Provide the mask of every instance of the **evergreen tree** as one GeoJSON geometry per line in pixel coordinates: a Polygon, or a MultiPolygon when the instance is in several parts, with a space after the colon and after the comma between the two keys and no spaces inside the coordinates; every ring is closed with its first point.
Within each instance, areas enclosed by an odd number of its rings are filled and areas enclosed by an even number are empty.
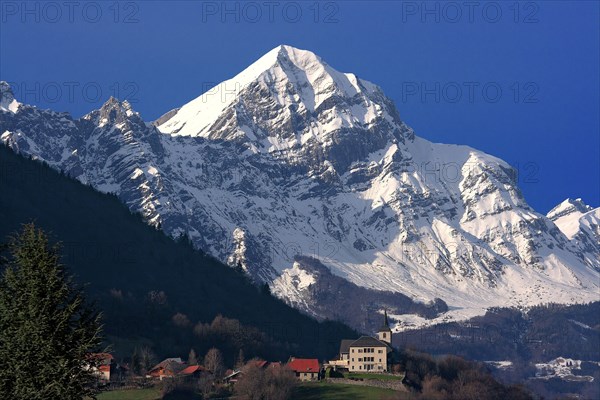
{"type": "Polygon", "coordinates": [[[100,361],[89,354],[100,346],[100,315],[87,304],[82,291],[74,285],[73,279],[59,262],[58,246],[50,246],[47,236],[32,224],[24,225],[20,233],[11,238],[8,248],[9,255],[0,260],[0,269],[2,273],[0,280],[0,398],[14,400],[81,399],[87,396],[93,397],[94,369],[100,361]]]}
{"type": "Polygon", "coordinates": [[[141,374],[140,369],[140,357],[137,346],[133,351],[133,352],[130,358],[130,374],[134,376],[140,374],[141,374]]]}

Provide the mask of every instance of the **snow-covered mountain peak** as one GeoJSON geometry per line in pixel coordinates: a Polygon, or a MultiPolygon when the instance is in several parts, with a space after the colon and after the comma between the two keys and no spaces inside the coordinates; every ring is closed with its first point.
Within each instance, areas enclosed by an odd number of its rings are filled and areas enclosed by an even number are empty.
{"type": "Polygon", "coordinates": [[[584,203],[581,198],[574,199],[568,198],[562,202],[547,213],[547,217],[552,220],[555,221],[560,218],[574,213],[578,213],[580,215],[589,211],[593,209],[592,207],[584,203]]]}
{"type": "Polygon", "coordinates": [[[0,111],[16,113],[20,104],[15,98],[12,89],[9,84],[5,81],[0,81],[0,111]]]}
{"type": "MultiPolygon", "coordinates": [[[[588,248],[593,248],[597,254],[600,247],[600,208],[594,208],[584,203],[581,198],[573,199],[568,198],[548,212],[547,217],[570,239],[577,239],[579,245],[588,248]]],[[[600,253],[597,258],[600,259],[600,253]]]]}
{"type": "Polygon", "coordinates": [[[210,136],[209,129],[224,110],[236,103],[243,91],[250,87],[258,85],[267,91],[260,94],[270,94],[276,102],[282,105],[301,102],[306,109],[312,112],[328,97],[326,94],[334,93],[339,96],[351,97],[364,90],[375,90],[375,86],[367,82],[361,85],[355,75],[341,73],[330,67],[318,56],[310,51],[298,49],[287,45],[281,45],[268,52],[237,75],[217,85],[182,107],[174,118],[161,122],[160,130],[166,133],[187,136],[210,136]]]}
{"type": "Polygon", "coordinates": [[[308,89],[301,92],[302,99],[312,112],[326,99],[319,96],[333,89],[336,95],[350,98],[364,91],[375,90],[375,86],[367,82],[363,85],[353,73],[342,73],[332,68],[318,56],[310,51],[302,50],[290,46],[282,45],[277,53],[277,63],[265,74],[264,79],[284,79],[308,89]]]}
{"type": "Polygon", "coordinates": [[[402,142],[413,137],[412,130],[401,121],[394,105],[378,87],[351,74],[338,72],[313,53],[288,46],[279,46],[266,54],[235,77],[220,84],[180,108],[160,118],[157,125],[160,132],[174,136],[189,136],[237,143],[245,149],[247,155],[262,153],[289,164],[297,165],[319,174],[329,170],[333,175],[345,173],[351,164],[362,159],[374,151],[383,149],[391,143],[402,142]]]}
{"type": "Polygon", "coordinates": [[[95,110],[85,115],[82,119],[93,122],[97,126],[101,127],[110,124],[123,124],[129,121],[132,121],[137,124],[143,123],[143,122],[138,112],[134,111],[130,103],[126,100],[122,102],[112,96],[97,110],[95,110]]]}

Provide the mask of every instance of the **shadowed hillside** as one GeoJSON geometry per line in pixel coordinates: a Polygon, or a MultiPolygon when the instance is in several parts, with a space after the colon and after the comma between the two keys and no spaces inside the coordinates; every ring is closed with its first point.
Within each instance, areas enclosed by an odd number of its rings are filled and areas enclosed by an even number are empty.
{"type": "Polygon", "coordinates": [[[185,356],[192,346],[201,354],[214,344],[223,350],[228,364],[232,363],[241,347],[249,358],[255,355],[285,360],[289,355],[329,358],[336,353],[341,338],[357,336],[351,329],[340,323],[328,322],[319,323],[284,304],[250,282],[245,275],[195,250],[185,238],[176,241],[147,225],[139,215],[133,214],[114,196],[100,193],[56,172],[47,166],[18,156],[4,146],[0,146],[0,237],[3,242],[9,235],[20,229],[21,224],[33,221],[39,227],[49,232],[52,238],[62,243],[65,263],[82,283],[89,283],[87,291],[105,313],[105,334],[117,353],[123,357],[130,355],[134,346],[147,345],[159,356],[185,356]]]}

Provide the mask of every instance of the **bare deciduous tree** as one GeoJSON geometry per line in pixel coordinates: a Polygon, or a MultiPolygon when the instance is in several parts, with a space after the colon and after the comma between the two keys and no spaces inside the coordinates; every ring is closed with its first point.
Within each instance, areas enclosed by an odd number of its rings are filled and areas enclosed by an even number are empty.
{"type": "Polygon", "coordinates": [[[256,360],[252,360],[243,367],[241,376],[236,384],[235,389],[236,394],[250,400],[266,399],[273,400],[286,400],[290,398],[296,383],[296,379],[293,373],[285,367],[268,367],[264,369],[257,366],[256,360]]]}
{"type": "Polygon", "coordinates": [[[210,374],[203,373],[200,377],[197,384],[198,385],[198,389],[202,395],[203,397],[201,398],[208,398],[208,396],[213,390],[213,379],[211,375],[210,377],[210,374]]]}
{"type": "Polygon", "coordinates": [[[191,321],[189,319],[185,314],[181,313],[177,312],[179,313],[174,314],[172,318],[172,321],[174,325],[180,327],[185,328],[191,325],[191,321]]]}
{"type": "Polygon", "coordinates": [[[265,371],[266,379],[266,399],[277,400],[286,400],[291,398],[293,390],[297,382],[295,375],[292,371],[284,367],[275,367],[277,368],[270,367],[265,371]]]}
{"type": "Polygon", "coordinates": [[[196,353],[194,349],[192,348],[189,353],[188,358],[188,365],[198,365],[198,362],[196,353]]]}
{"type": "Polygon", "coordinates": [[[244,353],[242,349],[240,349],[234,367],[236,368],[234,369],[239,369],[243,368],[245,364],[244,353]]]}
{"type": "Polygon", "coordinates": [[[138,365],[134,367],[140,375],[144,375],[153,367],[157,360],[155,353],[147,346],[144,346],[139,349],[136,349],[137,361],[138,365]]]}
{"type": "Polygon", "coordinates": [[[221,352],[216,348],[211,348],[207,353],[204,359],[204,365],[206,369],[213,373],[216,378],[220,378],[223,374],[224,370],[223,358],[221,352]]]}
{"type": "Polygon", "coordinates": [[[264,375],[262,370],[254,363],[250,362],[242,369],[241,376],[238,380],[235,386],[235,390],[236,394],[250,400],[256,400],[264,398],[264,375]]]}

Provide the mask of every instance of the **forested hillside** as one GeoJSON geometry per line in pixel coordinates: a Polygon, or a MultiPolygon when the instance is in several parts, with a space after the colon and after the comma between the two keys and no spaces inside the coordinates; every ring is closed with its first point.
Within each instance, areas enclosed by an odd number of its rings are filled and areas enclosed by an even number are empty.
{"type": "Polygon", "coordinates": [[[65,264],[87,288],[89,295],[96,301],[103,312],[107,342],[120,357],[128,357],[137,346],[148,346],[158,357],[185,356],[192,347],[201,354],[214,345],[224,352],[227,364],[231,364],[242,348],[247,358],[257,355],[272,359],[287,359],[289,355],[318,357],[324,359],[336,354],[340,338],[353,337],[357,334],[343,324],[332,322],[320,323],[291,308],[272,296],[267,289],[254,286],[245,275],[194,249],[185,238],[176,241],[146,224],[139,215],[133,214],[114,196],[100,193],[36,161],[29,160],[15,154],[7,148],[0,145],[0,241],[6,241],[7,236],[19,230],[23,223],[33,222],[62,244],[65,264]]]}
{"type": "Polygon", "coordinates": [[[525,311],[508,308],[499,308],[491,309],[483,316],[473,318],[467,321],[441,324],[427,328],[399,333],[394,337],[397,345],[410,347],[435,354],[454,354],[476,360],[520,360],[528,362],[543,362],[556,357],[568,357],[586,360],[600,360],[600,302],[587,304],[565,305],[551,304],[534,307],[525,311]]]}
{"type": "Polygon", "coordinates": [[[442,324],[426,328],[396,334],[394,339],[397,346],[410,348],[436,355],[453,354],[473,360],[484,361],[491,367],[496,377],[505,382],[524,382],[538,394],[548,398],[559,396],[575,395],[588,399],[600,398],[600,301],[595,303],[570,305],[546,304],[524,310],[505,308],[491,309],[483,316],[473,318],[467,321],[442,324]]]}

